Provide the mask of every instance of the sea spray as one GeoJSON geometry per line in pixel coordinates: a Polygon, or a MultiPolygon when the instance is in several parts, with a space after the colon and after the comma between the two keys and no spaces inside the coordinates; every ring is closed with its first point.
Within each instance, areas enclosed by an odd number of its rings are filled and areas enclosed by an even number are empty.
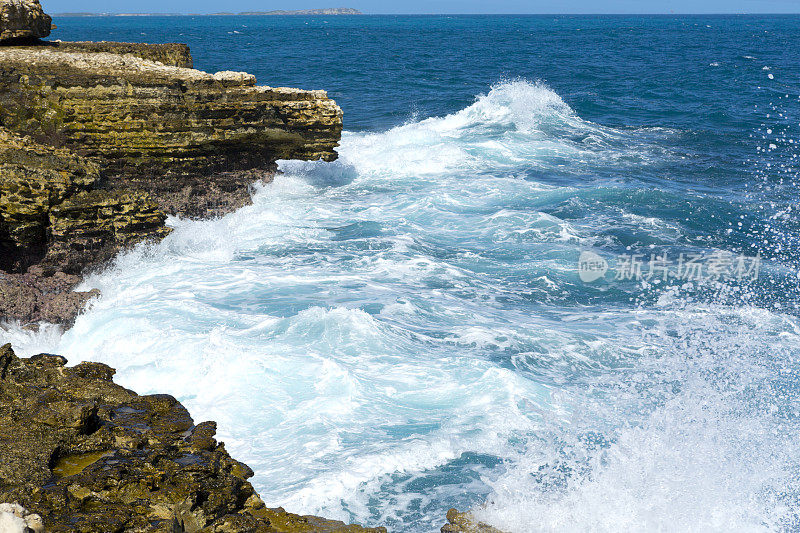
{"type": "Polygon", "coordinates": [[[448,507],[475,508],[483,519],[511,531],[545,530],[679,528],[725,530],[737,525],[758,530],[791,525],[797,453],[793,407],[798,327],[795,317],[750,307],[696,306],[696,290],[680,286],[672,299],[643,300],[640,284],[609,281],[587,285],[578,278],[577,261],[583,249],[610,255],[628,253],[631,246],[680,247],[691,252],[725,247],[724,225],[714,243],[698,238],[715,230],[713,214],[740,209],[717,198],[653,185],[653,176],[680,158],[666,147],[673,132],[662,129],[615,129],[585,121],[547,86],[518,80],[497,85],[466,108],[450,115],[419,120],[379,133],[344,133],[338,163],[283,162],[274,183],[257,187],[252,205],[222,218],[205,221],[170,219],[175,231],[160,244],[137,247],[83,283],[103,293],[61,338],[45,327],[38,336],[11,328],[3,334],[24,354],[48,349],[71,359],[102,361],[118,369],[117,381],[142,393],[173,393],[198,419],[215,419],[230,452],[256,470],[253,482],[266,502],[293,511],[386,525],[405,532],[437,530],[448,507]]]}

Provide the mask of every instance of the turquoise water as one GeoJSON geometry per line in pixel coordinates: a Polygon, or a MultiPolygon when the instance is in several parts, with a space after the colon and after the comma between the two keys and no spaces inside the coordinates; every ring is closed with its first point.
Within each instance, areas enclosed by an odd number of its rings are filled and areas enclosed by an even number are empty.
{"type": "Polygon", "coordinates": [[[254,204],[215,221],[169,220],[176,231],[162,243],[130,252],[83,284],[104,294],[65,334],[49,327],[34,335],[11,326],[0,334],[23,352],[54,351],[78,360],[100,360],[118,368],[117,381],[142,393],[167,391],[185,403],[197,419],[216,419],[229,451],[255,469],[254,484],[269,505],[404,531],[437,531],[448,507],[471,508],[484,520],[508,531],[788,531],[800,529],[800,452],[797,167],[800,96],[799,17],[218,17],[58,19],[58,38],[190,43],[198,69],[251,71],[262,84],[328,89],[345,111],[345,130],[336,163],[281,162],[282,176],[254,190],[254,204]],[[674,275],[680,254],[731,259],[729,275],[701,280],[678,276],[616,279],[627,256],[642,259],[645,275],[652,255],[667,255],[674,275]],[[610,266],[603,280],[584,282],[577,266],[582,252],[591,252],[610,266]],[[736,261],[759,270],[735,276],[736,261]]]}

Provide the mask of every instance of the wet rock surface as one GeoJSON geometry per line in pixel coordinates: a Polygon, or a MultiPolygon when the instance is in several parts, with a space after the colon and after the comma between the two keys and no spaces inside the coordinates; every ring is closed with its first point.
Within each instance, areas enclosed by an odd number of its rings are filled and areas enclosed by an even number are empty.
{"type": "Polygon", "coordinates": [[[504,533],[499,530],[486,524],[477,521],[471,513],[467,512],[460,512],[455,509],[450,509],[447,514],[448,523],[441,528],[441,533],[504,533]]]}
{"type": "Polygon", "coordinates": [[[8,345],[0,347],[0,480],[0,502],[19,504],[30,514],[39,514],[47,531],[114,532],[118,531],[291,532],[381,532],[383,528],[372,529],[309,516],[301,516],[266,507],[247,480],[253,474],[250,468],[230,457],[222,444],[214,439],[216,426],[212,421],[195,424],[186,410],[175,398],[165,395],[140,396],[112,382],[114,370],[102,363],[83,363],[67,368],[65,358],[45,353],[26,359],[17,357],[8,345]]]}
{"type": "Polygon", "coordinates": [[[25,324],[41,321],[70,325],[87,300],[97,295],[97,291],[73,292],[80,279],[77,275],[86,267],[108,260],[121,249],[144,240],[161,238],[170,231],[164,225],[166,215],[146,192],[100,189],[101,175],[97,164],[63,149],[58,149],[37,143],[31,139],[0,130],[0,319],[15,319],[25,324]]]}
{"type": "Polygon", "coordinates": [[[12,317],[35,329],[35,324],[41,321],[60,324],[69,327],[88,301],[100,294],[98,290],[82,291],[75,291],[74,287],[81,281],[78,276],[69,275],[59,271],[49,276],[33,272],[42,272],[35,270],[22,274],[12,274],[0,272],[0,316],[12,317]]]}

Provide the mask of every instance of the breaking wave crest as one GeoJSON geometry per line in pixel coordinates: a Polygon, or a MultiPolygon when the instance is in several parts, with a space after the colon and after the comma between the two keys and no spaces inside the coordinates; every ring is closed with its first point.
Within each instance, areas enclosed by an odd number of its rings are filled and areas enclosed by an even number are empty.
{"type": "Polygon", "coordinates": [[[473,508],[480,518],[510,532],[597,530],[780,530],[798,526],[797,360],[800,329],[796,317],[773,310],[672,301],[669,305],[635,306],[630,288],[591,288],[578,281],[575,266],[581,248],[600,246],[623,250],[630,241],[685,245],[695,229],[684,223],[679,191],[657,189],[632,177],[623,188],[619,178],[663,163],[673,156],[657,142],[668,131],[620,131],[585,121],[545,85],[518,80],[497,85],[470,106],[451,115],[415,121],[382,133],[345,133],[336,163],[281,162],[282,175],[255,191],[253,204],[225,217],[208,221],[169,220],[175,231],[160,244],[135,248],[83,283],[104,293],[66,334],[46,327],[36,334],[8,325],[0,334],[25,355],[46,350],[65,354],[73,362],[96,359],[117,368],[117,381],[142,393],[167,392],[185,403],[196,419],[215,419],[231,453],[255,469],[254,484],[268,504],[349,521],[385,524],[398,531],[436,531],[449,507],[473,508]]]}

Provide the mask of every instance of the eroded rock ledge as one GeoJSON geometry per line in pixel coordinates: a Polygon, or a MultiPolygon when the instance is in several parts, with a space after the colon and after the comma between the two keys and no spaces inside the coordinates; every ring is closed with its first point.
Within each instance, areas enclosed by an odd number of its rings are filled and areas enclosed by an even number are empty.
{"type": "Polygon", "coordinates": [[[198,70],[166,65],[114,50],[104,51],[64,51],[59,47],[0,47],[0,124],[7,129],[31,136],[40,141],[72,149],[79,155],[102,158],[113,185],[132,181],[151,181],[153,174],[202,174],[264,167],[279,159],[333,160],[341,131],[341,110],[324,92],[255,86],[255,76],[237,72],[206,73],[198,70]]]}
{"type": "Polygon", "coordinates": [[[266,507],[247,480],[254,472],[229,456],[223,444],[214,439],[216,425],[212,422],[194,423],[185,408],[175,398],[165,395],[141,396],[112,382],[113,369],[101,363],[83,363],[67,368],[65,358],[44,353],[27,359],[17,357],[8,344],[0,349],[0,502],[16,503],[41,517],[47,532],[136,532],[153,531],[176,532],[318,532],[381,533],[384,528],[365,528],[311,516],[301,516],[266,507]]]}
{"type": "Polygon", "coordinates": [[[51,17],[44,12],[38,0],[4,0],[0,5],[0,42],[14,42],[34,40],[48,36],[51,31],[51,17]]]}
{"type": "Polygon", "coordinates": [[[121,249],[147,239],[164,237],[170,230],[164,226],[166,215],[146,192],[122,189],[106,190],[100,188],[101,176],[98,164],[64,149],[58,149],[0,130],[0,318],[12,318],[27,323],[42,321],[69,324],[88,299],[97,295],[97,291],[73,292],[73,288],[80,280],[79,274],[84,268],[108,260],[121,249]]]}
{"type": "MultiPolygon", "coordinates": [[[[161,238],[170,231],[164,225],[168,213],[196,218],[223,215],[250,202],[250,187],[256,180],[271,181],[278,159],[334,160],[342,129],[342,111],[324,92],[257,86],[253,75],[239,72],[208,73],[192,69],[192,58],[186,45],[98,42],[38,42],[29,45],[0,45],[0,320],[17,319],[24,324],[44,320],[69,325],[91,294],[72,293],[82,271],[101,264],[123,248],[144,240],[161,238]]],[[[0,0],[1,7],[13,0],[0,0]]]]}

